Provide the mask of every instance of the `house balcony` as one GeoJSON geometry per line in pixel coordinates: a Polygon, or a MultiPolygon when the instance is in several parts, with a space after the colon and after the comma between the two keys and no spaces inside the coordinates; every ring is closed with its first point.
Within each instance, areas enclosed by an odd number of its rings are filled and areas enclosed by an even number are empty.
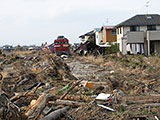
{"type": "Polygon", "coordinates": [[[127,32],[127,36],[126,34],[127,39],[127,43],[134,43],[132,44],[137,43],[144,43],[145,33],[142,31],[136,31],[132,32],[127,32]]]}
{"type": "Polygon", "coordinates": [[[160,30],[156,30],[158,31],[147,31],[147,40],[154,41],[158,41],[156,40],[160,41],[160,30]]]}

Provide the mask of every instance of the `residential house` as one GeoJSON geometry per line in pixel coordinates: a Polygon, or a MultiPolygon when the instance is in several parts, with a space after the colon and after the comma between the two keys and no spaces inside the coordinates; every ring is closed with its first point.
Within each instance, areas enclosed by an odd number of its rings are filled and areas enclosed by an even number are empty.
{"type": "Polygon", "coordinates": [[[87,42],[95,42],[95,35],[93,30],[89,32],[88,32],[83,35],[79,36],[80,40],[81,43],[85,44],[87,42]]]}
{"type": "Polygon", "coordinates": [[[104,26],[101,28],[102,36],[102,43],[112,42],[116,42],[117,41],[116,34],[116,29],[112,26],[104,26]]]}
{"type": "Polygon", "coordinates": [[[80,54],[84,54],[85,55],[90,51],[92,51],[92,49],[96,48],[95,40],[96,42],[95,38],[95,34],[93,30],[83,35],[79,36],[81,44],[80,42],[80,54]]]}
{"type": "Polygon", "coordinates": [[[117,42],[119,45],[119,50],[124,54],[130,53],[135,54],[139,53],[142,54],[148,55],[155,54],[160,54],[160,15],[156,14],[150,14],[145,15],[137,15],[121,23],[116,26],[117,32],[117,42]]]}
{"type": "Polygon", "coordinates": [[[96,28],[93,30],[83,35],[79,36],[80,40],[82,44],[86,44],[91,43],[96,45],[100,47],[108,47],[111,45],[108,45],[108,42],[115,42],[116,40],[116,33],[113,33],[112,29],[113,27],[112,28],[108,28],[104,31],[107,31],[103,33],[103,27],[101,28],[96,28]],[[106,42],[103,42],[103,39],[106,39],[106,42]],[[102,35],[105,33],[107,35],[102,35]],[[105,36],[105,38],[102,37],[105,36]],[[113,34],[115,35],[112,35],[113,34]]]}

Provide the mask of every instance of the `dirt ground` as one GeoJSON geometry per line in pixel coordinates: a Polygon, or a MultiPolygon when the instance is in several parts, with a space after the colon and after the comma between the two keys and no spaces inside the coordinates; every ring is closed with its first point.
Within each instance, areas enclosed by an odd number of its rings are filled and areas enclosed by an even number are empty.
{"type": "Polygon", "coordinates": [[[160,116],[160,89],[159,85],[160,81],[160,57],[146,57],[142,55],[129,55],[113,54],[102,56],[81,56],[73,55],[67,58],[63,58],[56,56],[53,54],[46,54],[41,51],[23,51],[6,53],[0,56],[0,100],[0,119],[40,119],[44,120],[57,110],[65,108],[69,106],[68,110],[59,115],[56,119],[77,120],[153,120],[157,120],[160,116]],[[111,100],[106,100],[98,101],[95,99],[100,93],[111,94],[111,100]],[[98,106],[99,105],[103,105],[112,108],[114,111],[98,106]],[[89,87],[83,82],[93,84],[89,87]],[[64,103],[66,99],[68,103],[64,103]]]}
{"type": "MultiPolygon", "coordinates": [[[[160,79],[160,67],[159,65],[160,61],[160,57],[147,57],[140,55],[128,55],[126,56],[114,54],[112,55],[93,57],[94,56],[80,57],[78,56],[73,59],[66,60],[67,65],[71,68],[71,73],[75,76],[81,79],[94,82],[104,82],[100,85],[95,85],[94,88],[88,90],[90,93],[87,95],[92,96],[102,93],[116,94],[113,92],[117,92],[121,96],[128,97],[132,96],[136,98],[138,96],[145,96],[152,97],[160,95],[159,87],[160,79]]],[[[72,110],[71,113],[77,119],[82,119],[86,120],[91,119],[89,120],[98,119],[102,120],[105,119],[112,119],[110,120],[117,119],[155,119],[155,116],[160,116],[160,110],[159,106],[155,106],[143,107],[144,104],[150,104],[145,99],[143,104],[135,104],[128,105],[123,101],[117,104],[106,104],[117,111],[115,112],[111,112],[103,108],[97,107],[95,102],[90,103],[90,104],[83,107],[72,110]]],[[[155,100],[150,103],[155,103],[155,100]]]]}

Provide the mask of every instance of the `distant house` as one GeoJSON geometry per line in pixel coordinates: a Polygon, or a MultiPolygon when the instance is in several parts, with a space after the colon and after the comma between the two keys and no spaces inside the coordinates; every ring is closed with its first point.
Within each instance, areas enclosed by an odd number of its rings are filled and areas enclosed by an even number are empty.
{"type": "Polygon", "coordinates": [[[104,26],[101,28],[102,36],[102,41],[103,43],[112,42],[116,42],[117,41],[116,34],[116,29],[112,26],[104,26]]]}
{"type": "Polygon", "coordinates": [[[81,43],[85,44],[87,42],[95,42],[95,34],[93,30],[91,31],[86,33],[80,36],[79,35],[80,41],[81,43]]]}
{"type": "Polygon", "coordinates": [[[89,32],[83,35],[79,36],[80,40],[82,44],[86,44],[91,43],[96,45],[100,47],[109,47],[108,42],[115,42],[116,40],[116,33],[111,33],[113,32],[112,29],[113,27],[108,29],[108,28],[105,30],[106,32],[103,31],[103,27],[101,28],[96,28],[89,32]],[[103,39],[106,39],[106,42],[103,42],[103,39]],[[102,37],[105,36],[105,38],[102,37]],[[104,34],[106,35],[103,35],[104,34]],[[113,34],[115,35],[112,35],[113,34]]]}
{"type": "Polygon", "coordinates": [[[95,28],[94,31],[95,35],[96,45],[99,45],[97,46],[101,45],[102,41],[102,35],[101,28],[95,28]]]}
{"type": "Polygon", "coordinates": [[[9,45],[5,45],[2,47],[3,51],[13,51],[14,50],[13,46],[9,45]]]}
{"type": "Polygon", "coordinates": [[[116,26],[117,34],[117,42],[119,45],[119,50],[124,54],[130,53],[135,54],[139,53],[142,54],[148,55],[155,54],[160,54],[160,15],[156,14],[152,14],[148,15],[137,15],[121,23],[116,26]]]}
{"type": "MultiPolygon", "coordinates": [[[[104,43],[102,39],[103,37],[102,29],[100,28],[96,28],[91,31],[84,34],[80,36],[79,36],[81,44],[80,45],[80,50],[83,51],[84,54],[91,53],[96,53],[101,54],[105,53],[105,51],[106,47],[110,47],[112,45],[108,45],[108,43],[109,41],[104,43]]],[[[110,41],[112,41],[111,39],[110,41]]]]}

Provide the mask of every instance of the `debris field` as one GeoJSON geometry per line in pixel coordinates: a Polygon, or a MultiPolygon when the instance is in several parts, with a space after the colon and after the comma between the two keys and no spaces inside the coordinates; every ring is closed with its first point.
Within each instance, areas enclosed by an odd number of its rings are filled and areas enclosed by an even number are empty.
{"type": "Polygon", "coordinates": [[[26,52],[7,52],[0,55],[0,119],[5,120],[57,120],[130,120],[144,120],[153,119],[158,120],[160,117],[160,86],[159,88],[160,80],[160,57],[147,57],[140,55],[129,55],[113,54],[102,56],[79,56],[75,55],[67,57],[58,57],[52,53],[47,54],[37,50],[38,51],[26,52]]]}

